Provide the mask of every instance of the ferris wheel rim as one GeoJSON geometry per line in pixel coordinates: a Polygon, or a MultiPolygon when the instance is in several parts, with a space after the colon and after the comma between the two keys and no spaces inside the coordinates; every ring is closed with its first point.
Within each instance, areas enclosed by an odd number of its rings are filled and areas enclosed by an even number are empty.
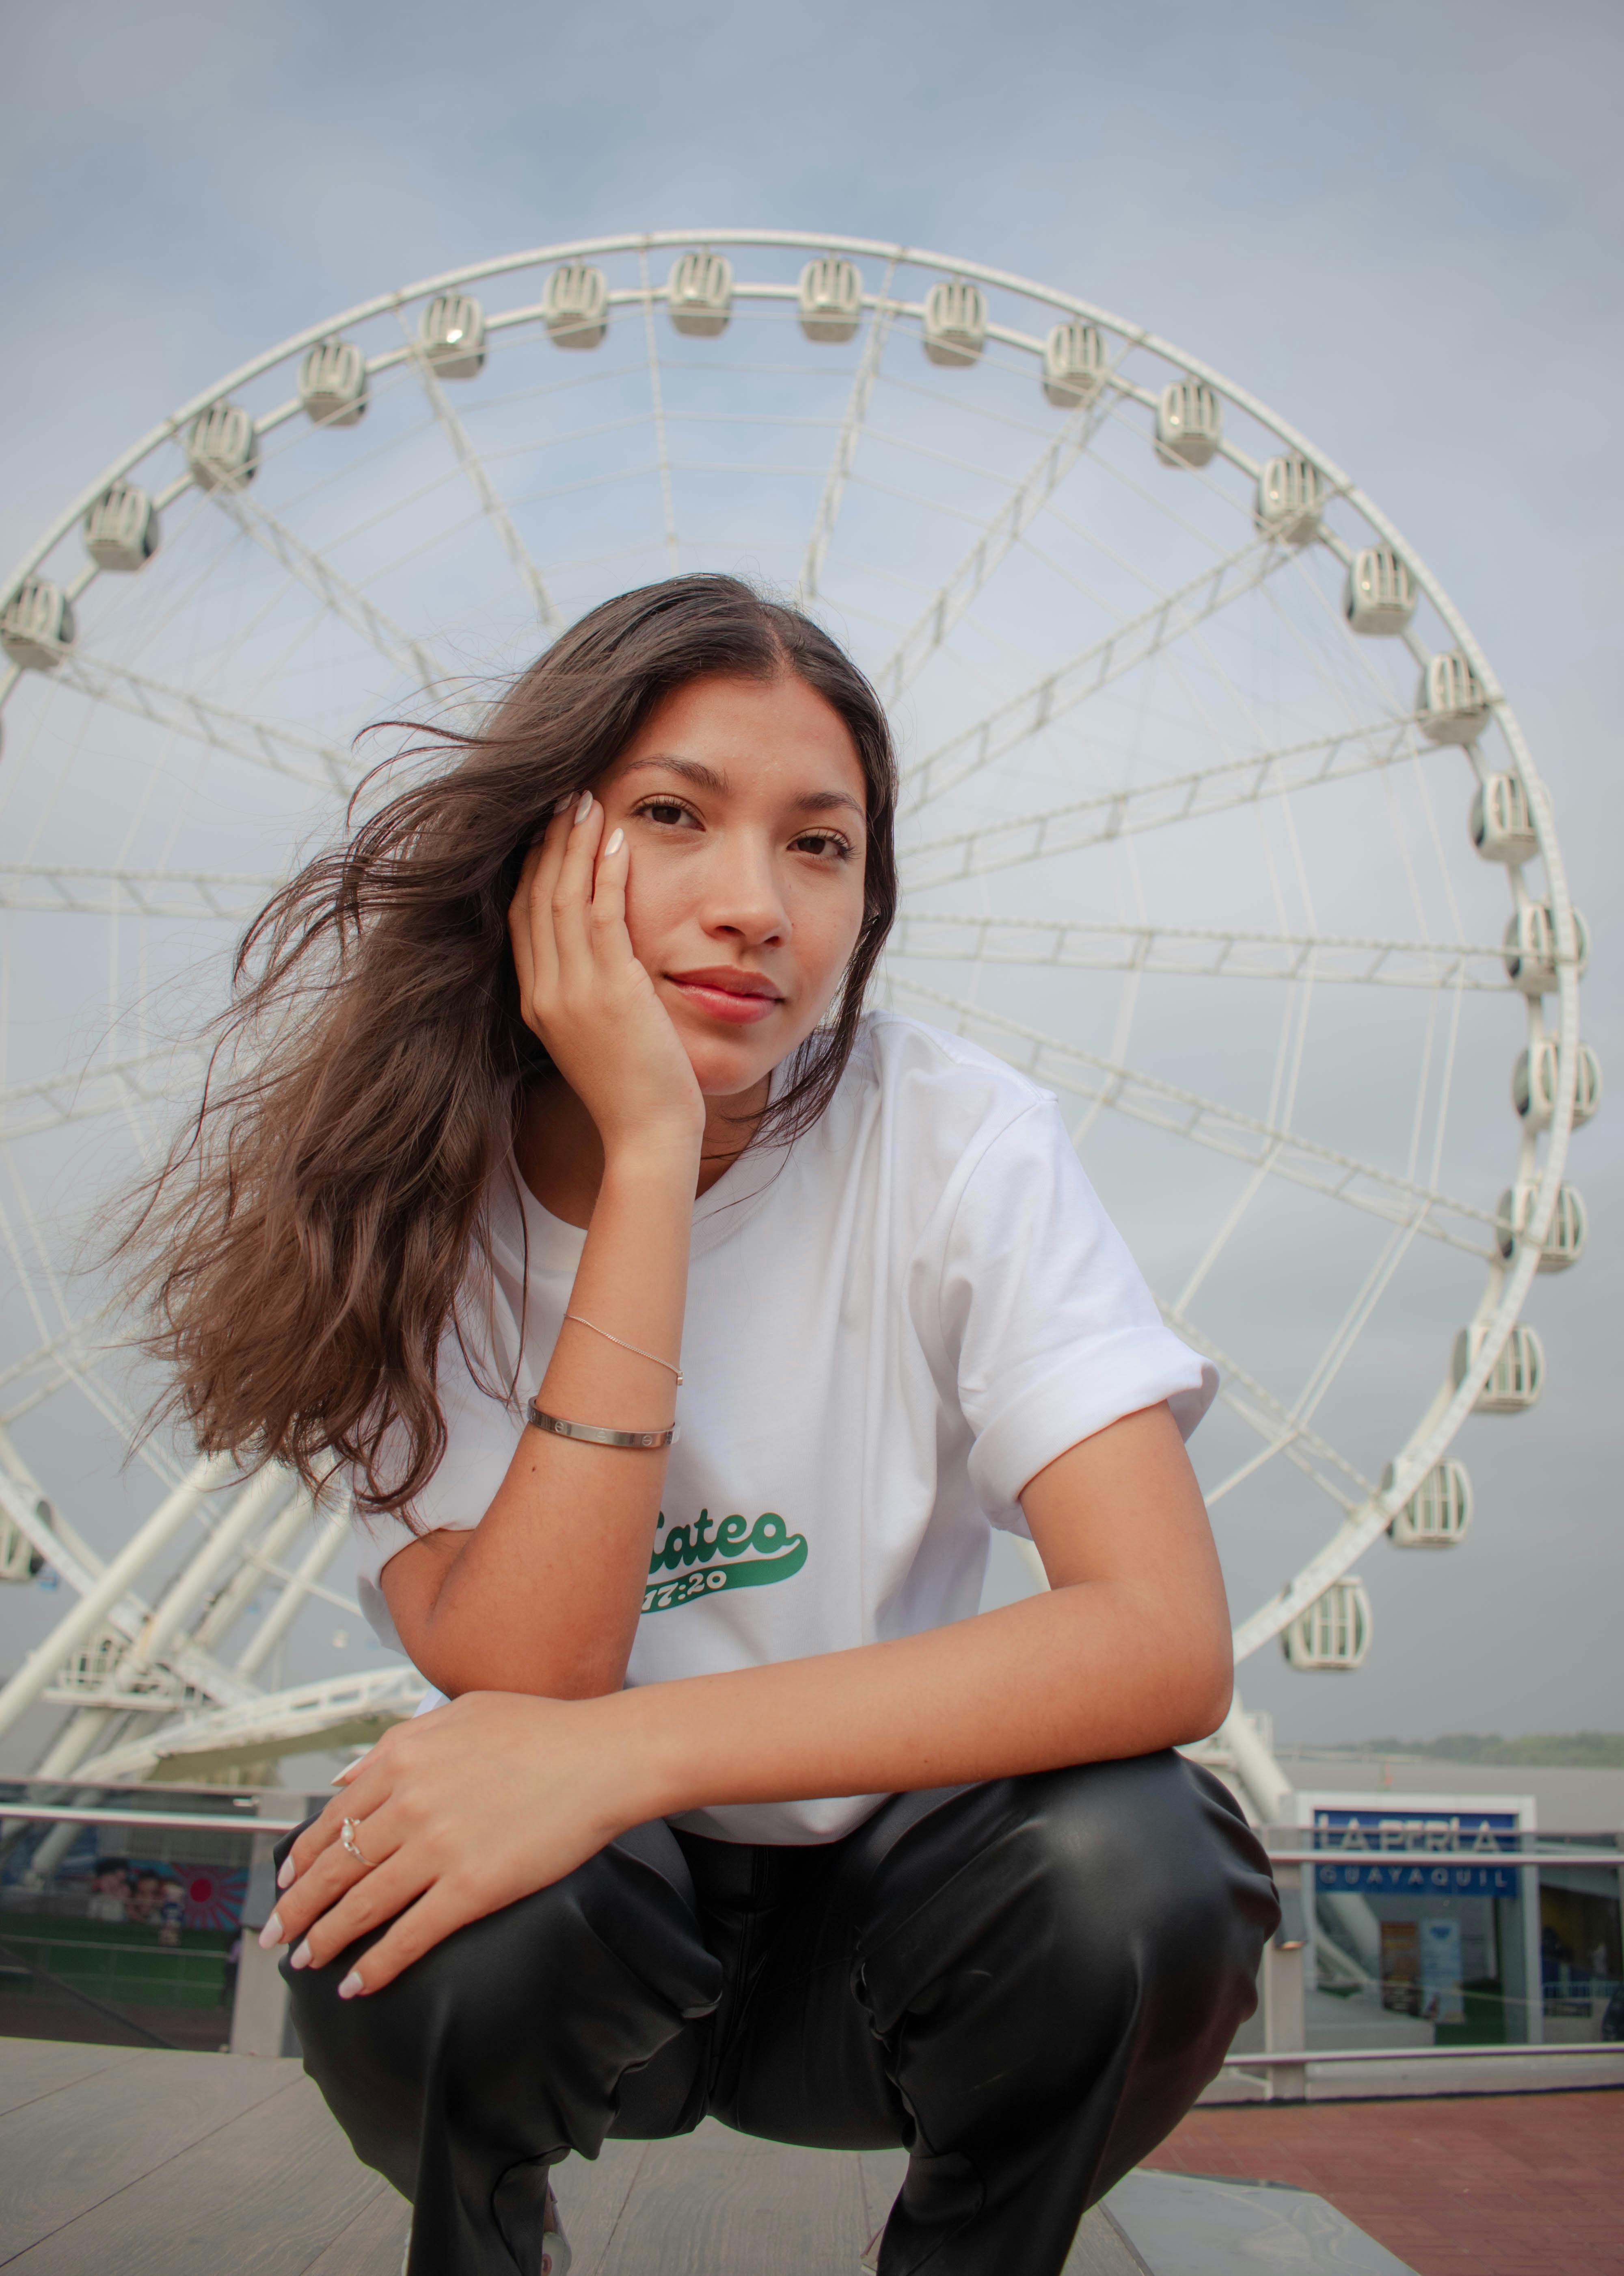
{"type": "MultiPolygon", "coordinates": [[[[101,495],[164,444],[178,441],[189,421],[309,348],[349,329],[460,287],[558,262],[624,253],[641,255],[643,284],[612,296],[619,303],[641,301],[649,318],[666,291],[648,280],[647,255],[656,249],[724,247],[796,250],[881,260],[895,269],[905,264],[1010,292],[1110,332],[1122,344],[1120,354],[1141,349],[1203,383],[1310,463],[1377,535],[1393,546],[1484,687],[1527,793],[1555,933],[1559,1084],[1542,1159],[1529,1152],[1525,1162],[1534,1188],[1525,1239],[1505,1267],[1493,1263],[1471,1326],[1483,1330],[1473,1361],[1441,1407],[1437,1400],[1393,1464],[1391,1480],[1304,1566],[1290,1587],[1235,1630],[1238,1658],[1254,1650],[1350,1568],[1446,1450],[1481,1392],[1522,1309],[1562,1181],[1572,1130],[1579,1043],[1577,932],[1548,792],[1501,684],[1461,612],[1427,565],[1387,515],[1301,431],[1212,366],[1092,302],[1013,272],[904,243],[807,231],[736,229],[628,232],[565,240],[457,267],[354,305],[290,336],[194,397],[110,464],[39,541],[0,592],[0,605],[44,563],[101,495]]],[[[875,316],[917,315],[918,303],[890,297],[889,289],[861,299],[875,316]]],[[[1041,353],[1042,341],[991,325],[988,334],[1026,353],[1041,353]]],[[[540,308],[522,308],[492,320],[492,329],[540,321],[540,308]]],[[[368,372],[412,358],[410,347],[364,360],[368,372]]],[[[106,572],[91,561],[68,588],[75,596],[106,572]]],[[[163,504],[199,485],[189,472],[167,487],[163,504]]],[[[0,709],[23,674],[15,665],[0,679],[0,709]]],[[[1222,455],[1254,474],[1257,463],[1232,445],[1222,455]]],[[[259,422],[262,430],[298,411],[293,404],[259,422]]],[[[740,298],[763,297],[767,288],[739,285],[740,298]]],[[[1535,998],[1529,1016],[1543,1020],[1543,998],[1535,998]]],[[[1411,653],[1425,656],[1413,635],[1405,634],[1411,653]]],[[[772,287],[772,297],[793,297],[792,287],[772,287]]],[[[1119,392],[1143,397],[1113,379],[1119,392]]]]}

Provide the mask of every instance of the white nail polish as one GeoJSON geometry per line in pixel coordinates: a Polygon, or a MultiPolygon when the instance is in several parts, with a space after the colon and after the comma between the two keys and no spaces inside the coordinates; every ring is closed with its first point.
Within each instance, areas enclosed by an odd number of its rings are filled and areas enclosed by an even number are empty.
{"type": "Polygon", "coordinates": [[[307,1939],[302,1941],[291,1956],[289,1965],[295,1969],[301,1969],[310,1966],[313,1957],[307,1939]]]}
{"type": "Polygon", "coordinates": [[[582,792],[575,811],[574,820],[576,824],[584,822],[590,811],[594,800],[590,790],[582,792]]]}
{"type": "Polygon", "coordinates": [[[619,851],[624,842],[624,831],[618,825],[611,834],[603,850],[604,856],[612,856],[619,851]]]}
{"type": "Polygon", "coordinates": [[[573,794],[566,792],[559,796],[553,809],[555,815],[562,814],[573,802],[573,794]]]}
{"type": "Polygon", "coordinates": [[[277,1874],[277,1885],[279,1889],[285,1889],[292,1884],[297,1876],[297,1868],[291,1855],[284,1862],[277,1874]]]}
{"type": "Polygon", "coordinates": [[[338,1986],[338,1995],[340,1999],[348,1999],[360,1994],[364,1988],[358,1971],[352,1969],[338,1986]]]}
{"type": "Polygon", "coordinates": [[[262,1949],[269,1949],[284,1940],[284,1932],[278,1912],[274,1909],[259,1934],[258,1942],[262,1949]]]}

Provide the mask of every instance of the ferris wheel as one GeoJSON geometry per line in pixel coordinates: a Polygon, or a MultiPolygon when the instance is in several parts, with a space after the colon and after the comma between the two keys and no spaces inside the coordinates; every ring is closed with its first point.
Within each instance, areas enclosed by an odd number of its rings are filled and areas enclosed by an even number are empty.
{"type": "Polygon", "coordinates": [[[1195,1445],[1248,1655],[1275,1640],[1304,1672],[1357,1667],[1372,1635],[1363,1558],[1461,1543],[1473,1495],[1453,1445],[1468,1416],[1531,1407],[1545,1362],[1523,1308],[1534,1277],[1578,1261],[1586,1213],[1565,1172],[1570,1135],[1597,1108],[1601,1076],[1578,1025],[1587,931],[1569,900],[1548,796],[1492,670],[1441,588],[1393,522],[1304,436],[1195,358],[1071,295],[971,262],[878,242],[749,231],[613,237],[523,252],[378,296],[257,356],[132,446],[45,533],[0,597],[0,906],[4,912],[0,1210],[0,1578],[57,1580],[62,1615],[0,1695],[0,1729],[41,1698],[73,1710],[40,1767],[107,1778],[230,1768],[362,1736],[414,1704],[421,1683],[396,1661],[277,1680],[289,1643],[353,1604],[330,1577],[345,1534],[277,1469],[251,1479],[157,1441],[129,1455],[147,1385],[110,1338],[110,1290],[74,1263],[87,1207],[155,1157],[201,1080],[185,1035],[222,1001],[231,945],[290,867],[333,831],[376,750],[353,739],[372,719],[467,710],[584,610],[612,593],[683,570],[728,569],[798,597],[852,649],[890,706],[900,741],[902,908],[882,975],[887,1003],[988,1046],[1059,1096],[1086,1163],[1179,1333],[1219,1366],[1222,1399],[1195,1445]]]}

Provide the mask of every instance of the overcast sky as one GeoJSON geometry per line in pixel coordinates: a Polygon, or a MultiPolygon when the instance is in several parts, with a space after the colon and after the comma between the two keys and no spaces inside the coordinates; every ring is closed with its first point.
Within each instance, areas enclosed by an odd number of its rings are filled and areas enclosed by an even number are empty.
{"type": "MultiPolygon", "coordinates": [[[[115,451],[221,373],[330,310],[467,260],[599,231],[764,224],[896,239],[1026,272],[1137,321],[1201,356],[1307,431],[1392,513],[1461,606],[1515,704],[1552,792],[1575,896],[1597,936],[1584,1030],[1619,1077],[1620,671],[1620,105],[1624,16],[1591,0],[1282,5],[959,4],[557,8],[495,4],[89,4],[13,16],[0,123],[9,277],[0,369],[0,550],[8,564],[115,451]]],[[[1289,1677],[1271,1649],[1243,1686],[1292,1738],[1621,1726],[1616,1618],[1624,1565],[1620,1488],[1620,1121],[1616,1104],[1575,1142],[1572,1172],[1591,1206],[1591,1248],[1579,1271],[1536,1292],[1551,1389],[1531,1418],[1471,1426],[1463,1452],[1494,1484],[1469,1544],[1382,1581],[1379,1652],[1357,1679],[1289,1677]]]]}

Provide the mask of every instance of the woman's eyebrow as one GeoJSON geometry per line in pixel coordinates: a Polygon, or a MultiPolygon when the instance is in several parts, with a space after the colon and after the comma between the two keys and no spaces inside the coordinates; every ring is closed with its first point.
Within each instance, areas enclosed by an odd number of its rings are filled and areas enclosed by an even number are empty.
{"type": "MultiPolygon", "coordinates": [[[[622,771],[623,778],[640,771],[658,770],[672,772],[700,788],[726,796],[731,787],[728,777],[700,762],[671,755],[655,755],[629,762],[622,771]]],[[[833,789],[807,793],[792,802],[798,809],[807,812],[823,812],[844,806],[862,819],[865,811],[861,802],[844,791],[833,789]]]]}
{"type": "Polygon", "coordinates": [[[656,755],[629,762],[622,771],[624,775],[653,770],[662,770],[673,772],[701,788],[708,789],[717,794],[725,794],[730,786],[726,777],[702,762],[669,755],[656,755]]]}
{"type": "Polygon", "coordinates": [[[861,803],[848,793],[841,791],[830,790],[808,793],[793,801],[798,808],[808,812],[822,812],[839,808],[848,808],[861,818],[864,818],[864,809],[861,803]]]}

